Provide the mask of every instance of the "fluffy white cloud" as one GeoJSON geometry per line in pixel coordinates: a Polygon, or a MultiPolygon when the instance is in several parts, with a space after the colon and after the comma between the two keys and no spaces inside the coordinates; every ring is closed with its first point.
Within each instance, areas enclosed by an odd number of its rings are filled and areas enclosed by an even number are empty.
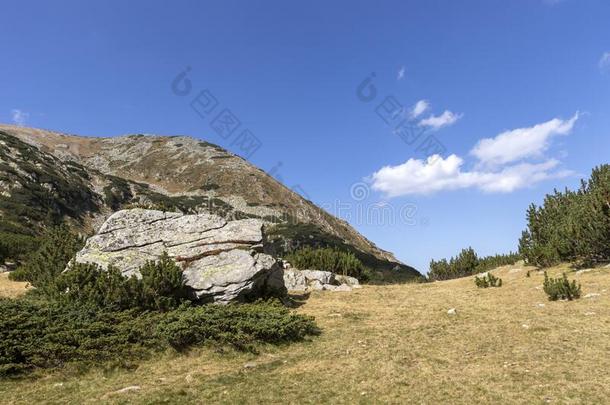
{"type": "Polygon", "coordinates": [[[479,141],[471,151],[470,153],[479,159],[482,164],[495,166],[517,161],[525,158],[540,157],[548,148],[550,138],[555,135],[566,135],[570,133],[575,123],[579,117],[578,111],[573,117],[568,120],[563,120],[556,118],[541,124],[530,127],[511,130],[502,133],[493,138],[486,138],[479,141]]]}
{"type": "Polygon", "coordinates": [[[605,52],[602,56],[599,62],[599,67],[602,72],[610,70],[610,52],[605,52]]]}
{"type": "Polygon", "coordinates": [[[28,118],[29,118],[29,114],[21,110],[17,109],[13,109],[11,112],[12,114],[12,118],[13,122],[20,126],[21,126],[25,125],[28,118]]]}
{"type": "Polygon", "coordinates": [[[428,101],[424,100],[419,100],[412,108],[409,114],[411,118],[416,118],[418,117],[422,114],[429,109],[430,106],[428,101]]]}
{"type": "Polygon", "coordinates": [[[454,124],[454,123],[463,116],[460,114],[456,114],[446,109],[442,114],[438,116],[430,115],[430,117],[421,120],[419,123],[420,126],[425,126],[435,130],[454,124]]]}
{"type": "Polygon", "coordinates": [[[373,189],[382,192],[390,197],[419,194],[429,194],[443,190],[454,190],[474,187],[486,192],[510,192],[536,183],[548,179],[566,176],[572,174],[567,171],[554,171],[560,162],[556,160],[549,160],[545,162],[536,164],[524,163],[506,167],[497,171],[462,171],[463,159],[455,155],[451,155],[445,159],[437,155],[434,155],[425,160],[411,159],[404,163],[396,166],[387,166],[374,173],[371,177],[373,189]]]}

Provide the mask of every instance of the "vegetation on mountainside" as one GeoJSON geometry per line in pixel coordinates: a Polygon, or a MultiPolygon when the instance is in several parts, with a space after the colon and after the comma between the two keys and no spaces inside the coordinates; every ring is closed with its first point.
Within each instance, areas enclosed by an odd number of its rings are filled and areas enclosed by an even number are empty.
{"type": "Polygon", "coordinates": [[[38,236],[46,229],[68,220],[78,223],[83,221],[88,213],[99,211],[98,197],[91,191],[87,184],[89,176],[86,170],[79,164],[72,162],[61,163],[54,157],[1,131],[0,132],[0,262],[7,260],[19,262],[29,256],[36,248],[38,236]]]}
{"type": "Polygon", "coordinates": [[[362,264],[366,268],[370,269],[369,282],[396,282],[413,280],[421,276],[416,270],[408,266],[381,260],[371,254],[366,253],[346,243],[341,239],[321,229],[317,225],[294,222],[278,224],[266,228],[267,240],[270,253],[277,256],[285,257],[304,248],[319,249],[328,248],[348,254],[353,254],[362,264]]]}
{"type": "Polygon", "coordinates": [[[19,299],[0,299],[0,375],[9,375],[40,368],[53,368],[75,363],[81,366],[95,365],[127,366],[155,351],[171,348],[181,350],[205,343],[228,345],[243,350],[255,351],[257,343],[275,343],[296,341],[319,332],[312,318],[295,314],[275,301],[223,306],[212,305],[196,306],[187,300],[182,271],[165,253],[158,262],[147,262],[140,270],[141,278],[123,276],[118,269],[102,270],[94,264],[67,264],[83,241],[64,226],[54,229],[42,239],[41,246],[32,259],[13,274],[13,279],[26,280],[36,287],[19,299]]]}
{"type": "Polygon", "coordinates": [[[549,277],[546,271],[544,273],[544,279],[543,288],[549,299],[549,300],[553,301],[561,299],[564,300],[571,300],[580,298],[581,292],[581,285],[574,280],[569,281],[565,273],[562,274],[562,277],[555,278],[549,277]]]}
{"type": "Polygon", "coordinates": [[[529,264],[546,267],[562,262],[571,262],[581,266],[586,266],[610,261],[610,164],[594,168],[588,181],[581,180],[581,186],[576,192],[566,189],[563,193],[555,190],[554,194],[547,195],[541,207],[532,204],[527,211],[527,228],[523,233],[519,243],[519,252],[529,264]]]}
{"type": "Polygon", "coordinates": [[[438,261],[432,260],[430,264],[430,270],[428,274],[428,278],[435,281],[440,280],[445,280],[469,276],[487,271],[501,266],[514,264],[521,259],[520,255],[512,252],[508,254],[502,255],[487,256],[482,258],[479,258],[473,248],[464,249],[456,256],[449,259],[442,259],[438,261]]]}
{"type": "Polygon", "coordinates": [[[359,259],[352,252],[344,252],[334,248],[318,248],[304,247],[287,255],[286,258],[293,266],[299,269],[314,269],[327,271],[347,276],[355,277],[362,281],[368,281],[371,276],[371,270],[365,267],[359,259]]]}

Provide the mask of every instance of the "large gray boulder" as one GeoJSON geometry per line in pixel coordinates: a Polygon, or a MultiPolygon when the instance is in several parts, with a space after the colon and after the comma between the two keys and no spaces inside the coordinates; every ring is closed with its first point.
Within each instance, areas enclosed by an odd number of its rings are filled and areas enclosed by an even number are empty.
{"type": "Polygon", "coordinates": [[[138,269],[149,260],[156,260],[165,252],[182,267],[186,283],[195,299],[223,303],[240,300],[249,295],[255,296],[269,288],[283,289],[281,265],[271,256],[263,253],[263,222],[258,219],[248,219],[229,221],[209,213],[187,215],[180,213],[141,209],[131,209],[116,212],[104,223],[97,234],[87,240],[85,247],[76,256],[74,261],[82,263],[88,262],[95,263],[106,270],[110,265],[120,269],[125,276],[140,276],[138,269]]]}

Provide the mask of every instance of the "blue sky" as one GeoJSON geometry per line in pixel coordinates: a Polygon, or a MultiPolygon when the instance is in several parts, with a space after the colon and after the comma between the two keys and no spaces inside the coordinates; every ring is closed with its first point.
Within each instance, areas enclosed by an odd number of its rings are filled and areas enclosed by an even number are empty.
{"type": "Polygon", "coordinates": [[[554,188],[573,187],[597,165],[608,162],[610,137],[610,3],[606,1],[545,0],[465,1],[290,2],[282,1],[164,2],[5,1],[2,5],[0,83],[0,120],[84,135],[111,136],[132,133],[189,134],[246,155],[235,134],[225,138],[211,127],[213,117],[227,107],[242,124],[238,130],[249,129],[262,145],[248,159],[307,195],[311,200],[348,219],[358,230],[381,247],[393,251],[402,260],[426,272],[430,259],[454,255],[461,247],[472,246],[483,255],[515,249],[528,203],[539,201],[554,188]],[[202,118],[188,104],[206,88],[219,104],[216,110],[202,118]],[[190,94],[181,96],[172,93],[172,80],[189,66],[190,94]],[[357,96],[357,87],[372,74],[376,97],[368,102],[357,96]],[[399,136],[399,123],[422,135],[409,145],[399,136]],[[439,148],[422,150],[420,143],[427,139],[438,141],[439,148]],[[391,127],[382,120],[383,110],[392,121],[391,127]],[[384,211],[383,217],[365,214],[384,211]]]}

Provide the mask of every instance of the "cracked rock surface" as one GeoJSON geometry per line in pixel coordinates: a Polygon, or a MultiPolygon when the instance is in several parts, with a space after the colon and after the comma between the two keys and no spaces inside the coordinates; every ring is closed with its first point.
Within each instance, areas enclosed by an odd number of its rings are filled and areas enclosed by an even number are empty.
{"type": "Polygon", "coordinates": [[[96,263],[106,270],[110,265],[120,269],[125,276],[139,275],[138,269],[149,260],[156,260],[165,252],[183,268],[186,284],[196,299],[224,303],[241,299],[246,295],[255,294],[269,287],[283,289],[281,268],[273,257],[262,252],[263,234],[263,222],[258,219],[248,219],[229,221],[209,213],[187,215],[180,213],[141,209],[132,209],[115,212],[102,226],[96,235],[88,239],[85,246],[75,257],[75,261],[96,263]]]}

